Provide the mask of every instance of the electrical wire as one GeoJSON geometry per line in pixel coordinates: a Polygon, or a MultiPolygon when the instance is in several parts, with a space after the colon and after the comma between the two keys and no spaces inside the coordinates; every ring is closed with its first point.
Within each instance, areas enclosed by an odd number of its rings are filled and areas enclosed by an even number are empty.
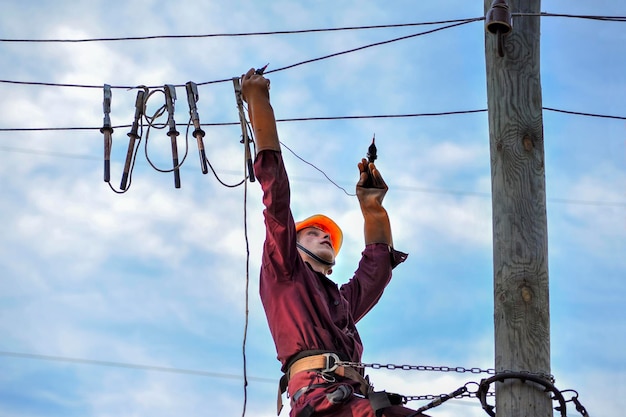
{"type": "Polygon", "coordinates": [[[315,165],[307,161],[294,152],[294,151],[282,142],[280,142],[282,147],[286,148],[288,150],[297,158],[315,169],[324,175],[325,178],[336,187],[341,190],[347,195],[350,196],[356,196],[356,194],[354,193],[350,193],[344,188],[339,185],[334,181],[322,170],[315,165]]]}
{"type": "MultiPolygon", "coordinates": [[[[243,206],[244,236],[246,253],[245,272],[245,300],[244,305],[245,311],[244,328],[242,346],[243,376],[244,380],[243,388],[244,394],[242,417],[245,417],[247,406],[248,394],[247,389],[248,385],[247,374],[247,356],[246,351],[249,322],[249,299],[250,277],[250,252],[248,226],[247,220],[248,216],[247,208],[248,206],[248,180],[253,181],[254,176],[253,172],[247,172],[254,168],[248,165],[248,151],[244,150],[244,196],[243,206]]],[[[252,130],[250,124],[243,113],[242,118],[243,122],[243,128],[247,130],[242,132],[242,137],[247,133],[251,143],[255,144],[254,135],[252,130]]]]}
{"type": "Polygon", "coordinates": [[[430,34],[444,30],[449,29],[482,20],[485,18],[478,18],[468,19],[463,21],[438,28],[426,31],[382,41],[351,49],[331,54],[316,58],[303,61],[297,63],[271,70],[264,72],[268,74],[293,68],[298,66],[315,62],[362,50],[373,47],[387,44],[420,36],[430,34]]]}
{"type": "MultiPolygon", "coordinates": [[[[355,26],[293,30],[267,31],[226,33],[175,35],[154,35],[122,37],[81,38],[75,39],[19,39],[0,38],[0,42],[7,43],[77,43],[100,42],[133,41],[168,39],[191,39],[225,37],[239,37],[300,34],[361,30],[384,29],[445,24],[462,22],[473,19],[480,20],[484,20],[484,17],[482,17],[421,22],[355,26]]],[[[582,15],[542,12],[540,13],[512,13],[512,16],[558,17],[579,19],[596,20],[614,22],[626,22],[626,17],[620,16],[582,15]]]]}
{"type": "MultiPolygon", "coordinates": [[[[353,27],[282,31],[237,33],[231,34],[185,35],[163,35],[140,37],[100,38],[69,40],[71,39],[0,39],[0,42],[82,42],[151,39],[184,38],[227,36],[242,36],[288,34],[365,29],[400,27],[452,23],[445,26],[431,30],[375,43],[303,61],[268,71],[267,74],[293,68],[302,65],[350,53],[365,49],[432,33],[478,21],[482,21],[486,18],[480,17],[429,22],[388,25],[358,26],[353,27]]],[[[564,17],[571,18],[600,20],[604,21],[625,22],[626,17],[616,16],[604,16],[561,14],[541,12],[543,13],[513,13],[512,16],[564,17]]],[[[100,85],[43,82],[8,80],[0,80],[1,83],[24,85],[84,88],[101,88],[100,85]]],[[[225,78],[198,83],[196,85],[205,85],[226,82],[232,78],[225,78]]],[[[134,89],[138,86],[111,86],[111,88],[122,89],[134,89]]],[[[185,86],[182,84],[173,86],[178,87],[185,86]]]]}
{"type": "MultiPolygon", "coordinates": [[[[335,30],[348,30],[397,27],[451,23],[445,26],[427,31],[404,36],[370,44],[359,47],[306,60],[271,70],[265,72],[267,74],[282,71],[303,65],[374,47],[433,33],[443,30],[479,21],[484,21],[484,16],[471,18],[407,24],[368,26],[294,31],[252,32],[235,34],[191,35],[165,35],[131,38],[102,38],[75,40],[63,40],[59,39],[43,40],[28,40],[24,39],[18,40],[0,39],[0,42],[82,42],[95,41],[153,39],[195,37],[228,36],[241,36],[287,34],[314,32],[325,32],[335,30]]],[[[545,13],[513,13],[514,16],[562,17],[620,22],[626,21],[626,17],[616,16],[600,16],[545,13]]],[[[23,85],[80,88],[101,88],[101,85],[23,81],[1,79],[0,83],[23,85]]],[[[197,85],[207,85],[230,81],[232,77],[197,83],[197,85]]],[[[134,89],[138,86],[110,86],[116,89],[134,89]]],[[[174,87],[183,87],[185,84],[178,84],[174,87]]],[[[153,86],[148,88],[157,88],[153,86]]]]}
{"type": "Polygon", "coordinates": [[[516,13],[512,13],[512,16],[531,17],[533,16],[538,17],[557,17],[568,18],[581,19],[594,20],[614,22],[626,22],[626,16],[613,16],[591,15],[587,15],[565,14],[544,12],[538,13],[528,13],[518,12],[516,13]]]}
{"type": "MultiPolygon", "coordinates": [[[[426,31],[365,45],[360,47],[350,49],[302,61],[282,67],[264,72],[268,74],[286,70],[299,66],[343,55],[373,47],[387,44],[433,33],[471,23],[485,19],[481,17],[479,18],[465,19],[449,25],[426,31]]],[[[65,83],[36,82],[9,80],[0,80],[0,83],[4,83],[26,85],[85,88],[102,88],[102,85],[69,84],[65,83]]],[[[232,81],[232,77],[197,83],[198,86],[228,82],[232,81]]],[[[111,85],[111,89],[125,89],[125,90],[138,88],[138,86],[115,86],[111,85]]],[[[184,87],[184,84],[174,84],[174,87],[184,87]]],[[[155,89],[159,86],[151,86],[150,89],[155,89]]]]}
{"type": "MultiPolygon", "coordinates": [[[[243,378],[243,385],[244,397],[242,413],[242,417],[245,417],[247,405],[248,395],[247,389],[248,385],[247,372],[247,356],[246,351],[249,320],[249,297],[250,275],[250,250],[248,233],[247,214],[248,181],[244,179],[244,197],[243,210],[244,232],[246,256],[245,267],[245,300],[244,304],[245,312],[244,326],[242,346],[243,378]]],[[[244,158],[244,171],[246,174],[246,178],[249,178],[251,174],[246,172],[247,168],[247,162],[244,158]]]]}
{"type": "MultiPolygon", "coordinates": [[[[108,184],[111,190],[117,194],[123,194],[127,192],[131,188],[134,169],[137,155],[140,148],[141,144],[142,133],[140,133],[139,138],[137,144],[134,148],[129,171],[128,176],[128,180],[127,185],[125,189],[118,189],[113,186],[109,180],[108,184]]],[[[141,132],[143,132],[143,122],[141,125],[141,132]]]]}
{"type": "MultiPolygon", "coordinates": [[[[276,123],[319,121],[348,120],[373,119],[397,118],[437,117],[479,113],[488,112],[487,108],[470,110],[418,113],[396,114],[362,115],[338,116],[322,116],[276,119],[276,123]]],[[[0,128],[0,132],[24,132],[47,131],[79,131],[100,130],[100,127],[41,127],[37,128],[0,128]]],[[[581,116],[599,118],[604,118],[618,120],[626,120],[626,116],[622,116],[594,113],[573,111],[548,107],[543,107],[543,110],[548,111],[581,116]]],[[[201,123],[202,127],[234,126],[241,124],[238,122],[217,122],[213,123],[201,123]]],[[[127,128],[131,127],[131,125],[115,125],[113,129],[127,128]]],[[[179,126],[186,126],[188,125],[176,124],[179,126]]]]}
{"type": "MultiPolygon", "coordinates": [[[[75,43],[98,42],[125,41],[150,40],[161,39],[191,39],[221,37],[239,37],[256,36],[279,35],[301,34],[329,32],[397,28],[420,26],[447,24],[461,22],[468,20],[469,19],[456,19],[437,21],[391,24],[355,26],[328,28],[307,29],[257,32],[245,32],[189,35],[162,35],[122,37],[87,38],[77,39],[12,39],[2,38],[0,42],[11,43],[75,43]]],[[[483,19],[481,16],[474,19],[483,19]]]]}
{"type": "MultiPolygon", "coordinates": [[[[185,138],[185,152],[181,161],[175,166],[168,169],[164,169],[157,167],[150,157],[148,150],[149,137],[150,129],[153,128],[161,130],[168,126],[166,122],[161,124],[157,123],[158,118],[165,114],[166,108],[165,104],[155,110],[153,116],[144,115],[148,123],[148,127],[146,130],[144,145],[144,151],[146,159],[152,168],[161,173],[171,173],[180,168],[184,163],[188,155],[189,145],[189,129],[191,122],[191,120],[186,124],[187,128],[185,138]]],[[[164,89],[156,89],[151,91],[146,99],[146,105],[153,93],[159,92],[165,94],[164,89]]]]}
{"type": "MultiPolygon", "coordinates": [[[[0,351],[0,356],[17,358],[43,360],[49,361],[111,367],[133,369],[149,371],[182,374],[224,379],[242,379],[239,375],[198,370],[159,366],[120,362],[77,358],[38,354],[4,351],[0,351]]],[[[271,383],[275,383],[275,379],[259,377],[248,377],[249,380],[253,380],[258,382],[271,383]]]]}
{"type": "Polygon", "coordinates": [[[604,118],[620,120],[626,120],[626,116],[618,116],[602,114],[598,114],[583,112],[572,111],[552,108],[547,107],[543,107],[543,110],[568,114],[575,115],[583,116],[600,118],[604,118]]]}

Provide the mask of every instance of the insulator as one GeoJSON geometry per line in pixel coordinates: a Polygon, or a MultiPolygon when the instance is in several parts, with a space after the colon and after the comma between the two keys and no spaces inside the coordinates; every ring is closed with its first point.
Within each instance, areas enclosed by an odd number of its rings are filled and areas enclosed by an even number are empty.
{"type": "Polygon", "coordinates": [[[512,30],[512,19],[510,10],[506,0],[493,0],[492,4],[485,17],[485,25],[487,31],[493,34],[509,34],[512,30]]]}

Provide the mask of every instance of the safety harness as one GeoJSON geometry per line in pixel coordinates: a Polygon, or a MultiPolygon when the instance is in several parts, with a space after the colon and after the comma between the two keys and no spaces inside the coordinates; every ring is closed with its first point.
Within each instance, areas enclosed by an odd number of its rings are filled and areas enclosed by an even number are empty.
{"type": "MultiPolygon", "coordinates": [[[[355,381],[359,383],[359,390],[362,395],[369,400],[374,411],[377,416],[381,415],[383,409],[392,405],[400,405],[403,401],[402,396],[384,391],[374,391],[367,377],[363,377],[355,368],[347,366],[341,365],[342,362],[338,354],[332,352],[308,351],[304,351],[299,353],[288,367],[286,372],[280,379],[277,402],[277,415],[279,415],[283,407],[282,398],[282,394],[286,392],[289,380],[298,373],[308,371],[315,371],[325,375],[334,375],[346,378],[355,381]]],[[[324,384],[316,384],[311,386],[303,387],[294,394],[294,397],[301,395],[309,389],[326,385],[324,384]]],[[[297,417],[308,417],[313,414],[314,410],[309,410],[305,408],[297,417]]]]}

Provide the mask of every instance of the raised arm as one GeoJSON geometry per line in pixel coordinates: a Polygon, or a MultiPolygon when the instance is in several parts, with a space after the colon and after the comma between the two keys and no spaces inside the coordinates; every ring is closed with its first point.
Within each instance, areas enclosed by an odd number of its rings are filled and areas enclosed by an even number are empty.
{"type": "Polygon", "coordinates": [[[248,104],[248,112],[253,129],[256,143],[256,150],[257,154],[263,150],[271,150],[280,151],[280,145],[278,137],[276,123],[273,109],[270,103],[269,91],[270,81],[261,75],[255,73],[255,69],[251,68],[246,74],[242,75],[242,97],[248,104]]]}

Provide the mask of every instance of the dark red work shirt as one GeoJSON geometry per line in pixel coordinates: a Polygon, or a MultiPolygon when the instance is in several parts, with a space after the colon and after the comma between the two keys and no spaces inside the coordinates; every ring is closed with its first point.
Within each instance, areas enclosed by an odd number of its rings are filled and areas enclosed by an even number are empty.
{"type": "Polygon", "coordinates": [[[355,325],[379,300],[392,275],[392,268],[406,258],[406,254],[396,251],[385,244],[378,243],[366,245],[357,269],[351,280],[340,287],[324,275],[313,270],[300,256],[297,250],[295,224],[290,208],[290,189],[287,175],[280,152],[265,150],[257,154],[254,169],[264,193],[263,197],[266,232],[260,276],[260,294],[265,310],[270,330],[276,346],[277,356],[284,372],[291,357],[305,350],[320,350],[337,352],[344,360],[360,361],[363,349],[362,343],[355,325]]]}

